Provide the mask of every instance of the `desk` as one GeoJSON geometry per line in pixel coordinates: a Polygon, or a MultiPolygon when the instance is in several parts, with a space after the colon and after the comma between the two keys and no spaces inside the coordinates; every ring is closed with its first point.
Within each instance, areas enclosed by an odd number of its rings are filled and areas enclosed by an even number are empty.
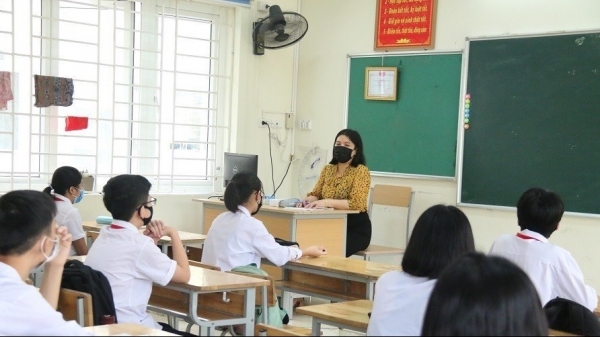
{"type": "Polygon", "coordinates": [[[321,324],[325,324],[356,331],[366,333],[369,322],[368,314],[372,311],[373,301],[364,299],[366,300],[359,300],[335,303],[300,307],[296,309],[297,313],[306,315],[312,317],[312,336],[318,336],[321,330],[321,324]]]}
{"type": "Polygon", "coordinates": [[[133,335],[158,336],[178,336],[174,334],[160,330],[147,327],[139,324],[131,323],[117,323],[119,324],[102,325],[85,327],[84,329],[93,334],[99,336],[109,336],[123,334],[133,335]]]}
{"type": "MultiPolygon", "coordinates": [[[[206,238],[206,235],[201,234],[182,231],[178,231],[181,240],[184,247],[188,245],[195,244],[202,244],[206,238]]],[[[82,223],[84,230],[89,231],[94,231],[99,232],[102,227],[107,226],[105,225],[98,224],[94,221],[87,221],[82,223]]],[[[171,238],[167,236],[163,236],[157,243],[162,245],[162,252],[167,254],[168,248],[171,244],[171,238]]],[[[141,228],[140,231],[144,231],[141,228]]]]}
{"type": "MultiPolygon", "coordinates": [[[[325,255],[318,258],[304,257],[296,261],[291,261],[282,266],[283,274],[282,280],[276,282],[276,287],[282,291],[282,305],[287,310],[291,305],[289,296],[286,296],[286,292],[298,293],[336,301],[346,301],[362,299],[373,300],[375,284],[379,277],[388,271],[401,270],[400,266],[334,256],[325,255]]],[[[271,263],[264,259],[262,263],[271,263]]]]}
{"type": "MultiPolygon", "coordinates": [[[[245,331],[254,332],[256,287],[263,287],[263,312],[266,312],[267,304],[267,287],[270,281],[232,273],[221,272],[194,266],[190,266],[191,278],[187,284],[172,282],[165,286],[154,285],[153,291],[148,308],[154,311],[160,312],[169,316],[181,318],[189,323],[196,324],[207,329],[207,335],[212,335],[211,329],[220,326],[226,326],[240,324],[245,324],[245,331]],[[209,306],[223,304],[213,298],[203,301],[203,306],[199,307],[199,297],[203,294],[227,292],[234,292],[243,291],[243,308],[240,317],[221,314],[214,316],[206,316],[209,306]],[[161,297],[156,297],[155,290],[161,288],[176,292],[184,297],[180,297],[169,295],[161,297]]],[[[224,299],[220,293],[217,298],[224,299]]]]}
{"type": "MultiPolygon", "coordinates": [[[[346,244],[346,224],[347,214],[359,213],[358,211],[350,210],[305,210],[301,208],[283,208],[264,205],[254,217],[262,221],[269,233],[275,237],[290,241],[298,242],[303,247],[308,247],[314,245],[321,245],[326,247],[329,255],[345,257],[346,244]]],[[[202,221],[204,234],[207,234],[214,219],[220,214],[227,211],[223,202],[215,199],[191,199],[202,203],[203,217],[202,221]]],[[[265,270],[275,279],[281,279],[281,269],[268,266],[265,270]]]]}

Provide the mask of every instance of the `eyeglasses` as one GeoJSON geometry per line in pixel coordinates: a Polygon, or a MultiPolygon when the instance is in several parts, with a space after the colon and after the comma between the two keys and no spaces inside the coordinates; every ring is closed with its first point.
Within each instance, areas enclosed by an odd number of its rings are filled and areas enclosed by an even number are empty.
{"type": "Polygon", "coordinates": [[[152,198],[151,196],[150,201],[147,202],[142,204],[144,206],[148,207],[152,207],[156,205],[157,199],[153,197],[152,198]]]}

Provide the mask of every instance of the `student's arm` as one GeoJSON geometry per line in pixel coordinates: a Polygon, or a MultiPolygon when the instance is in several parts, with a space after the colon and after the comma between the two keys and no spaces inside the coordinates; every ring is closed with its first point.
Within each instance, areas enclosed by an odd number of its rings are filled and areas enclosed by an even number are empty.
{"type": "Polygon", "coordinates": [[[40,293],[52,307],[53,309],[57,308],[59,294],[63,271],[66,260],[68,258],[71,246],[71,234],[69,234],[66,227],[62,226],[57,228],[56,233],[59,240],[59,253],[55,258],[44,266],[44,276],[40,288],[40,293]]]}
{"type": "Polygon", "coordinates": [[[179,236],[177,229],[170,227],[165,227],[165,235],[169,236],[171,240],[173,259],[177,264],[176,269],[171,281],[181,283],[185,283],[189,282],[191,275],[188,258],[183,245],[179,236]]]}
{"type": "Polygon", "coordinates": [[[87,255],[88,253],[88,249],[85,237],[72,242],[72,244],[75,249],[77,255],[87,255]]]}
{"type": "Polygon", "coordinates": [[[593,312],[598,304],[598,299],[596,291],[591,287],[585,283],[582,271],[573,257],[567,252],[567,256],[565,259],[564,270],[559,271],[557,276],[559,280],[558,289],[558,294],[565,294],[560,296],[574,301],[583,305],[593,312]]]}
{"type": "Polygon", "coordinates": [[[77,255],[87,255],[88,251],[86,240],[85,232],[82,225],[82,220],[79,211],[76,209],[74,209],[68,213],[64,219],[61,225],[67,227],[68,231],[72,236],[72,245],[75,250],[77,255]]]}

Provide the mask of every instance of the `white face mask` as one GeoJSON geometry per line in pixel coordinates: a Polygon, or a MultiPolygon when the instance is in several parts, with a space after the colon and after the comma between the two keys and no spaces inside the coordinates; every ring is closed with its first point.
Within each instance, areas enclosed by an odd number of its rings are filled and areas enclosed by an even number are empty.
{"type": "Polygon", "coordinates": [[[45,251],[44,253],[44,248],[46,240],[49,239],[46,235],[41,242],[40,249],[45,258],[46,259],[33,269],[38,270],[42,268],[45,264],[51,261],[58,255],[59,249],[59,239],[56,235],[54,240],[50,240],[54,243],[50,255],[46,255],[45,251]]]}

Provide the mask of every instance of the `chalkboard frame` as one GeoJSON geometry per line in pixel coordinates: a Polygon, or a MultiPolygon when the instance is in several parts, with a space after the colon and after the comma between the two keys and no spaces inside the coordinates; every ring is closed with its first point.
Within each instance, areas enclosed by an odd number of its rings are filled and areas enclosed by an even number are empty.
{"type": "MultiPolygon", "coordinates": [[[[345,103],[344,126],[348,128],[348,124],[350,109],[349,104],[350,86],[350,80],[352,61],[353,59],[362,58],[369,58],[378,57],[382,59],[395,57],[416,56],[429,56],[456,55],[461,57],[461,61],[460,70],[461,74],[465,64],[463,49],[459,50],[421,51],[407,51],[366,53],[356,54],[347,54],[347,70],[345,103]]],[[[454,142],[455,149],[454,164],[454,172],[452,176],[442,175],[420,174],[412,173],[390,172],[374,170],[370,171],[371,176],[412,179],[427,180],[434,180],[457,181],[459,150],[458,135],[462,126],[459,110],[456,111],[457,131],[457,136],[454,142]]],[[[459,96],[460,94],[460,83],[462,76],[458,76],[457,80],[459,85],[459,96]]],[[[460,105],[460,97],[458,97],[458,102],[460,105]]],[[[397,72],[401,74],[401,68],[397,72]]],[[[367,167],[369,163],[367,156],[367,167]]]]}
{"type": "MultiPolygon", "coordinates": [[[[596,34],[600,36],[600,30],[585,30],[583,31],[567,31],[544,33],[494,36],[467,37],[463,57],[463,65],[461,79],[461,90],[459,122],[460,126],[464,126],[465,97],[467,93],[470,43],[480,41],[514,39],[521,39],[541,37],[588,35],[596,34]]],[[[481,204],[462,201],[464,164],[465,132],[469,132],[464,127],[460,127],[458,132],[457,165],[457,205],[460,206],[491,210],[510,211],[514,212],[516,209],[517,195],[514,206],[481,204]]],[[[566,208],[565,215],[588,218],[600,218],[600,213],[593,213],[570,211],[566,208]]],[[[526,188],[534,186],[528,186],[523,189],[523,193],[526,188]]],[[[543,188],[545,186],[538,186],[543,188]]]]}

